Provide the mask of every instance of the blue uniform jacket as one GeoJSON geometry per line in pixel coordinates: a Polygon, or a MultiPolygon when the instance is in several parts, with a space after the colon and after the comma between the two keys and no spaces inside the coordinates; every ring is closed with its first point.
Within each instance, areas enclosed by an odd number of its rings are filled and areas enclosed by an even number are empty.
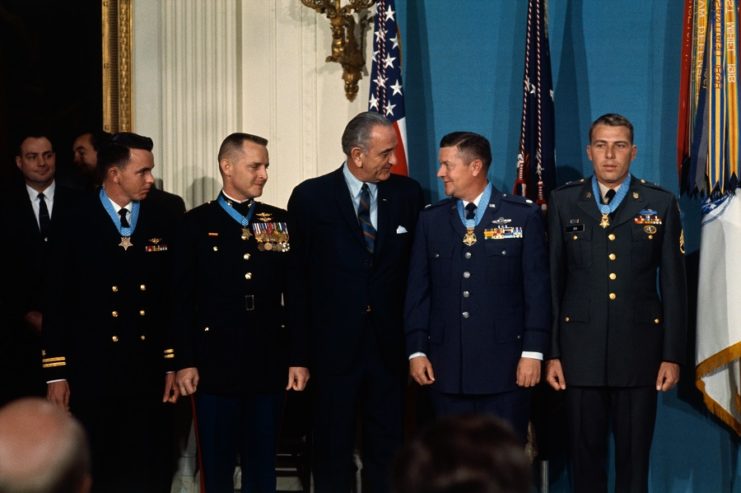
{"type": "Polygon", "coordinates": [[[549,344],[550,308],[550,286],[543,220],[537,208],[521,197],[508,195],[493,189],[489,204],[479,204],[488,208],[475,231],[477,242],[470,247],[462,243],[466,230],[457,212],[455,199],[447,199],[424,210],[420,215],[413,245],[405,307],[405,326],[407,355],[422,351],[431,360],[436,379],[434,385],[438,391],[447,393],[486,394],[505,392],[516,389],[516,367],[523,351],[545,352],[549,344]]]}

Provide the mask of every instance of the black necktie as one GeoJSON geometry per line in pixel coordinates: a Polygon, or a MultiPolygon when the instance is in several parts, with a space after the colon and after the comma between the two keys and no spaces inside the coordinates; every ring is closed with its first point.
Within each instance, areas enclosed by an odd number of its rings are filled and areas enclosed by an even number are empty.
{"type": "Polygon", "coordinates": [[[124,228],[128,228],[131,226],[130,225],[127,219],[127,215],[128,209],[124,208],[122,208],[117,212],[120,216],[121,227],[124,228]]]}
{"type": "Polygon", "coordinates": [[[373,226],[370,217],[370,209],[371,199],[368,185],[365,183],[362,184],[359,200],[359,204],[357,213],[367,251],[372,254],[374,251],[374,243],[376,234],[376,230],[373,226]]]}
{"type": "Polygon", "coordinates": [[[613,189],[609,189],[605,194],[604,203],[608,205],[616,194],[616,191],[613,189]]]}
{"type": "Polygon", "coordinates": [[[475,218],[475,214],[477,207],[475,203],[471,202],[470,202],[465,206],[466,212],[466,216],[464,217],[468,220],[476,219],[475,218]]]}
{"type": "Polygon", "coordinates": [[[48,208],[46,202],[44,192],[40,192],[37,196],[39,200],[39,225],[41,234],[45,239],[48,235],[50,226],[50,217],[48,208]]]}

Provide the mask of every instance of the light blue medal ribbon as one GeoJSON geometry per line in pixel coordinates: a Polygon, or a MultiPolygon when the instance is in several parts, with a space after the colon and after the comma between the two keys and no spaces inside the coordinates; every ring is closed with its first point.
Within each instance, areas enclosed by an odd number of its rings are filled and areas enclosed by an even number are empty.
{"type": "Polygon", "coordinates": [[[463,206],[463,201],[459,199],[456,204],[459,217],[466,228],[466,232],[463,239],[463,243],[467,246],[471,246],[477,242],[477,240],[474,229],[481,221],[485,212],[491,196],[492,187],[490,183],[485,188],[475,212],[473,219],[466,219],[465,214],[465,210],[463,206]]]}
{"type": "Polygon", "coordinates": [[[616,192],[615,195],[609,204],[602,203],[602,197],[596,176],[593,176],[592,181],[592,190],[595,202],[602,216],[602,220],[599,225],[605,229],[609,226],[609,215],[613,213],[618,208],[622,201],[627,195],[630,187],[631,175],[628,175],[616,192]]]}
{"type": "Polygon", "coordinates": [[[223,194],[220,194],[217,201],[224,211],[238,223],[243,227],[241,228],[247,228],[255,210],[255,205],[254,201],[250,207],[247,215],[245,216],[241,214],[234,208],[229,205],[226,200],[223,194]]]}
{"type": "Polygon", "coordinates": [[[137,201],[132,202],[131,213],[131,220],[129,221],[130,227],[125,228],[121,226],[121,219],[119,215],[115,210],[110,199],[102,186],[99,192],[99,198],[104,208],[110,217],[122,237],[122,239],[131,237],[135,230],[137,224],[140,208],[140,203],[137,201]]]}

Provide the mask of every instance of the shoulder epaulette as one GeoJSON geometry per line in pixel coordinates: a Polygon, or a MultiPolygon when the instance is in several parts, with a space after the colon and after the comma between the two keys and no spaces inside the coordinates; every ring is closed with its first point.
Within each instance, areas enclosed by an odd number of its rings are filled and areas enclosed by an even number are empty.
{"type": "Polygon", "coordinates": [[[534,202],[530,199],[528,199],[519,195],[504,193],[501,198],[506,201],[514,203],[519,205],[530,206],[534,206],[534,202]]]}
{"type": "Polygon", "coordinates": [[[671,194],[672,193],[668,190],[657,184],[653,182],[650,182],[644,179],[640,179],[636,178],[634,179],[639,182],[642,185],[650,188],[656,190],[671,194]]]}
{"type": "Polygon", "coordinates": [[[432,203],[425,205],[424,210],[434,209],[443,205],[450,204],[454,202],[454,198],[447,197],[435,203],[432,203]]]}
{"type": "Polygon", "coordinates": [[[586,178],[581,178],[581,179],[570,181],[556,188],[556,190],[560,190],[570,188],[576,186],[580,186],[584,184],[586,180],[584,179],[586,178]]]}

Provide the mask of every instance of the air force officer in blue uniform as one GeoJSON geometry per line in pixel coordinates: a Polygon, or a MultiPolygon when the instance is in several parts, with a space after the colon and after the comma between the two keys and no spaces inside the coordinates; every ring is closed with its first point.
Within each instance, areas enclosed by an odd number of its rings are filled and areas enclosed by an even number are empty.
{"type": "Polygon", "coordinates": [[[486,178],[492,156],[489,143],[483,136],[469,132],[454,132],[443,137],[440,145],[438,177],[443,181],[447,199],[429,207],[420,214],[413,246],[405,308],[405,329],[411,376],[421,385],[430,385],[433,406],[437,416],[473,412],[494,414],[509,422],[524,441],[529,415],[529,388],[539,383],[543,354],[549,342],[550,309],[548,303],[550,286],[543,221],[537,208],[524,198],[499,192],[486,178]]]}

